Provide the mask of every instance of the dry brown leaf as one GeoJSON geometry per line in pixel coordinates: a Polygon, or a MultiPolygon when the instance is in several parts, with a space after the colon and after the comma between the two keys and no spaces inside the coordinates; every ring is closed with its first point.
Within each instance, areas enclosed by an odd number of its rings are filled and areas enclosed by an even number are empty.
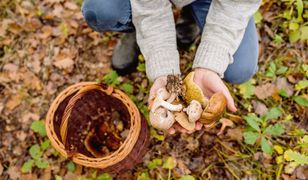
{"type": "Polygon", "coordinates": [[[30,122],[31,119],[31,121],[34,120],[39,120],[40,117],[38,117],[40,116],[34,113],[28,112],[25,114],[23,114],[21,120],[20,118],[21,123],[25,123],[26,124],[30,122]]]}
{"type": "Polygon", "coordinates": [[[18,66],[14,64],[10,63],[6,64],[3,66],[3,69],[4,71],[15,72],[18,70],[18,66]]]}
{"type": "Polygon", "coordinates": [[[277,91],[276,86],[271,83],[267,83],[263,85],[256,86],[255,90],[255,94],[258,98],[262,100],[268,98],[266,97],[270,97],[273,93],[277,91]]]}
{"type": "Polygon", "coordinates": [[[244,129],[239,127],[237,127],[233,129],[229,129],[227,130],[227,134],[225,134],[229,137],[230,137],[231,140],[240,141],[242,141],[243,137],[243,133],[244,129]]]}
{"type": "Polygon", "coordinates": [[[75,10],[79,9],[77,5],[75,3],[67,1],[67,2],[64,3],[64,7],[71,10],[75,10]]]}
{"type": "Polygon", "coordinates": [[[4,167],[3,169],[3,167],[1,163],[0,164],[0,177],[2,175],[4,167]]]}
{"type": "Polygon", "coordinates": [[[74,64],[74,61],[70,58],[63,58],[65,59],[59,60],[53,63],[53,65],[60,69],[65,69],[72,68],[74,64]]]}
{"type": "Polygon", "coordinates": [[[18,168],[15,166],[11,165],[8,170],[9,171],[7,171],[9,176],[11,180],[15,180],[20,179],[21,174],[19,168],[18,168]]]}
{"type": "Polygon", "coordinates": [[[275,80],[275,84],[277,88],[277,89],[281,90],[281,89],[285,90],[285,92],[289,95],[287,96],[292,96],[294,91],[294,90],[293,86],[289,83],[288,82],[286,78],[284,77],[278,77],[276,81],[275,80]]]}
{"type": "Polygon", "coordinates": [[[38,37],[42,39],[46,39],[52,35],[53,29],[51,26],[47,25],[46,25],[40,30],[42,31],[39,35],[38,33],[38,37]]]}
{"type": "Polygon", "coordinates": [[[253,109],[254,107],[254,112],[258,115],[265,115],[268,111],[268,107],[267,109],[266,105],[259,101],[253,100],[252,99],[253,109]]]}
{"type": "Polygon", "coordinates": [[[37,174],[31,174],[33,173],[29,174],[22,174],[21,177],[22,180],[37,180],[38,178],[37,179],[37,174]]]}
{"type": "Polygon", "coordinates": [[[6,107],[7,109],[12,110],[17,107],[17,106],[21,104],[23,97],[24,96],[20,93],[18,93],[13,95],[12,95],[8,101],[7,100],[6,107]]]}

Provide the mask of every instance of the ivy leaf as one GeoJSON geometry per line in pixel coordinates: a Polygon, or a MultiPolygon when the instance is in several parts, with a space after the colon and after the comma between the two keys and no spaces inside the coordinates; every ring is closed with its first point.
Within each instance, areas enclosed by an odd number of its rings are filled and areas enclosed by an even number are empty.
{"type": "Polygon", "coordinates": [[[308,156],[307,156],[303,154],[299,154],[301,153],[288,149],[290,150],[285,151],[284,156],[285,160],[289,161],[293,161],[300,165],[308,165],[308,156]]]}
{"type": "Polygon", "coordinates": [[[74,163],[70,161],[67,165],[67,169],[71,172],[74,172],[76,168],[76,167],[74,163]]]}
{"type": "Polygon", "coordinates": [[[99,180],[112,180],[113,179],[108,173],[104,173],[102,174],[95,179],[99,180]]]}
{"type": "Polygon", "coordinates": [[[50,140],[48,139],[44,141],[41,145],[41,147],[42,151],[46,150],[50,145],[50,140]]]}
{"type": "Polygon", "coordinates": [[[265,129],[265,133],[273,136],[279,136],[284,133],[284,126],[280,124],[276,124],[273,126],[269,126],[265,129]]]}
{"type": "Polygon", "coordinates": [[[252,79],[238,86],[240,90],[240,92],[243,96],[243,98],[247,99],[251,97],[253,94],[254,96],[255,89],[255,85],[254,87],[255,81],[256,80],[252,79]]]}
{"type": "Polygon", "coordinates": [[[306,97],[300,96],[297,96],[293,97],[294,101],[298,104],[302,106],[303,106],[307,107],[308,105],[308,99],[304,98],[306,97]]]}
{"type": "Polygon", "coordinates": [[[244,142],[247,144],[252,145],[254,145],[259,136],[259,134],[255,132],[248,131],[243,133],[244,138],[244,142]]]}
{"type": "Polygon", "coordinates": [[[121,88],[125,93],[130,94],[134,93],[133,92],[133,88],[134,89],[133,85],[132,85],[128,83],[124,83],[120,86],[120,90],[121,88]]]}
{"type": "Polygon", "coordinates": [[[266,137],[262,137],[261,142],[261,147],[262,151],[270,155],[272,155],[273,151],[272,147],[269,143],[267,139],[264,138],[266,137]]]}
{"type": "Polygon", "coordinates": [[[31,124],[31,128],[34,132],[38,133],[42,136],[46,136],[46,132],[45,125],[43,121],[35,121],[31,124]]]}
{"type": "Polygon", "coordinates": [[[247,114],[249,115],[244,117],[244,118],[249,125],[250,126],[257,131],[260,132],[260,130],[258,122],[260,122],[259,118],[254,114],[247,114]]]}
{"type": "Polygon", "coordinates": [[[266,113],[265,120],[273,119],[277,119],[280,115],[281,117],[282,112],[280,108],[276,107],[272,108],[267,114],[266,113]]]}
{"type": "Polygon", "coordinates": [[[109,85],[117,85],[121,83],[119,81],[118,78],[119,77],[116,71],[112,70],[106,74],[103,78],[104,83],[105,83],[109,85]]]}
{"type": "Polygon", "coordinates": [[[48,161],[44,159],[40,158],[40,159],[35,160],[35,164],[38,168],[43,169],[47,168],[49,165],[48,161]]]}
{"type": "Polygon", "coordinates": [[[296,91],[297,90],[301,90],[307,88],[308,88],[308,80],[303,80],[299,81],[295,86],[296,91]]]}
{"type": "Polygon", "coordinates": [[[32,158],[36,160],[39,159],[40,159],[41,155],[42,157],[43,152],[41,150],[39,145],[37,144],[34,145],[33,144],[29,150],[29,152],[32,158]]]}
{"type": "Polygon", "coordinates": [[[23,164],[21,171],[23,172],[21,173],[27,173],[31,171],[34,163],[34,160],[31,159],[27,161],[23,164]]]}
{"type": "Polygon", "coordinates": [[[176,166],[176,161],[173,157],[169,156],[171,157],[168,157],[166,161],[164,162],[163,167],[165,169],[174,169],[176,166]]]}
{"type": "Polygon", "coordinates": [[[148,169],[151,169],[149,170],[156,168],[158,166],[162,165],[162,160],[157,158],[155,159],[154,159],[147,164],[148,169]]]}
{"type": "Polygon", "coordinates": [[[189,175],[185,175],[183,176],[178,180],[195,180],[195,178],[193,176],[189,175]]]}

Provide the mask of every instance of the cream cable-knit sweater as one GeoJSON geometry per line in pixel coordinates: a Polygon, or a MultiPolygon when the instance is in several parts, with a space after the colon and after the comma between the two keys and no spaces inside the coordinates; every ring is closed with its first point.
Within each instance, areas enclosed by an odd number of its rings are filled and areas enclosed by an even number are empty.
{"type": "MultiPolygon", "coordinates": [[[[131,0],[133,20],[137,34],[137,42],[146,61],[146,72],[149,79],[154,80],[159,76],[171,74],[180,74],[179,61],[179,54],[177,49],[175,25],[172,9],[173,2],[179,8],[189,4],[195,0],[172,0],[172,3],[168,0],[131,0]]],[[[228,65],[233,62],[232,56],[239,46],[244,34],[247,25],[250,18],[259,7],[261,0],[213,0],[206,18],[206,23],[202,35],[201,42],[197,50],[194,61],[193,68],[201,67],[215,71],[222,77],[228,65]]]]}

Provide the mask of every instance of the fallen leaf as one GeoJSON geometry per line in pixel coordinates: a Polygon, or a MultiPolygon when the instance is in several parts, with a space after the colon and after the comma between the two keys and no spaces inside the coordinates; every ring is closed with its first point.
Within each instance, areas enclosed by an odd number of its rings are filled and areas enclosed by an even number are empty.
{"type": "Polygon", "coordinates": [[[256,86],[255,90],[255,94],[258,98],[259,99],[264,100],[262,99],[266,99],[266,98],[271,96],[273,93],[277,91],[276,86],[271,83],[267,83],[263,85],[256,86]]]}
{"type": "Polygon", "coordinates": [[[74,64],[74,61],[70,58],[64,58],[66,59],[59,60],[53,63],[53,65],[60,69],[65,69],[72,68],[74,64]]]}
{"type": "Polygon", "coordinates": [[[268,107],[267,109],[266,105],[259,101],[253,100],[252,102],[255,114],[263,116],[261,115],[265,115],[268,111],[268,107]]]}
{"type": "Polygon", "coordinates": [[[9,167],[8,171],[7,171],[10,178],[10,179],[15,180],[20,179],[21,174],[19,168],[17,168],[17,167],[12,165],[12,166],[9,167]]]}
{"type": "Polygon", "coordinates": [[[289,83],[288,82],[286,78],[284,77],[278,77],[276,81],[275,80],[275,84],[277,88],[277,89],[281,90],[281,89],[285,90],[285,91],[288,95],[289,97],[293,95],[294,90],[293,86],[289,83]]]}
{"type": "Polygon", "coordinates": [[[6,64],[3,66],[3,70],[6,71],[13,72],[17,72],[18,68],[19,69],[17,65],[10,63],[8,64],[6,64]]]}
{"type": "Polygon", "coordinates": [[[10,110],[10,111],[12,110],[21,104],[23,97],[24,96],[20,93],[18,93],[13,95],[12,95],[9,100],[8,100],[6,104],[6,108],[10,110]]]}
{"type": "Polygon", "coordinates": [[[0,177],[2,175],[4,167],[3,169],[3,167],[1,163],[0,164],[0,177]]]}
{"type": "Polygon", "coordinates": [[[65,2],[64,5],[64,7],[71,10],[75,10],[79,8],[78,7],[75,3],[71,2],[65,2]]]}
{"type": "Polygon", "coordinates": [[[230,137],[231,140],[235,140],[241,142],[243,138],[243,133],[244,129],[239,127],[237,127],[233,129],[228,129],[227,132],[226,136],[229,137],[230,137]]]}

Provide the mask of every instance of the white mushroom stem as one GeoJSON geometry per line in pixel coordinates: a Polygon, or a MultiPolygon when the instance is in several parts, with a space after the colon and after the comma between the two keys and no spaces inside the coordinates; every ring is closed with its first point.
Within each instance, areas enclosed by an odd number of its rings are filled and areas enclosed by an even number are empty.
{"type": "Polygon", "coordinates": [[[172,103],[177,97],[178,96],[174,93],[170,93],[172,94],[170,96],[167,100],[168,103],[172,103]]]}
{"type": "Polygon", "coordinates": [[[154,112],[150,112],[150,122],[153,127],[162,130],[166,130],[170,128],[172,128],[171,127],[175,121],[175,118],[173,114],[169,111],[163,108],[159,108],[154,112]]]}
{"type": "Polygon", "coordinates": [[[203,110],[201,105],[202,104],[195,100],[192,100],[187,108],[184,109],[184,110],[188,116],[188,118],[190,122],[194,122],[200,119],[201,116],[203,111],[203,110]]]}
{"type": "Polygon", "coordinates": [[[159,88],[157,92],[151,108],[151,112],[155,112],[157,108],[162,107],[163,107],[168,110],[173,111],[180,111],[184,108],[183,107],[181,104],[175,105],[170,103],[172,102],[166,102],[176,98],[177,97],[174,97],[173,93],[170,95],[165,88],[159,88]]]}

